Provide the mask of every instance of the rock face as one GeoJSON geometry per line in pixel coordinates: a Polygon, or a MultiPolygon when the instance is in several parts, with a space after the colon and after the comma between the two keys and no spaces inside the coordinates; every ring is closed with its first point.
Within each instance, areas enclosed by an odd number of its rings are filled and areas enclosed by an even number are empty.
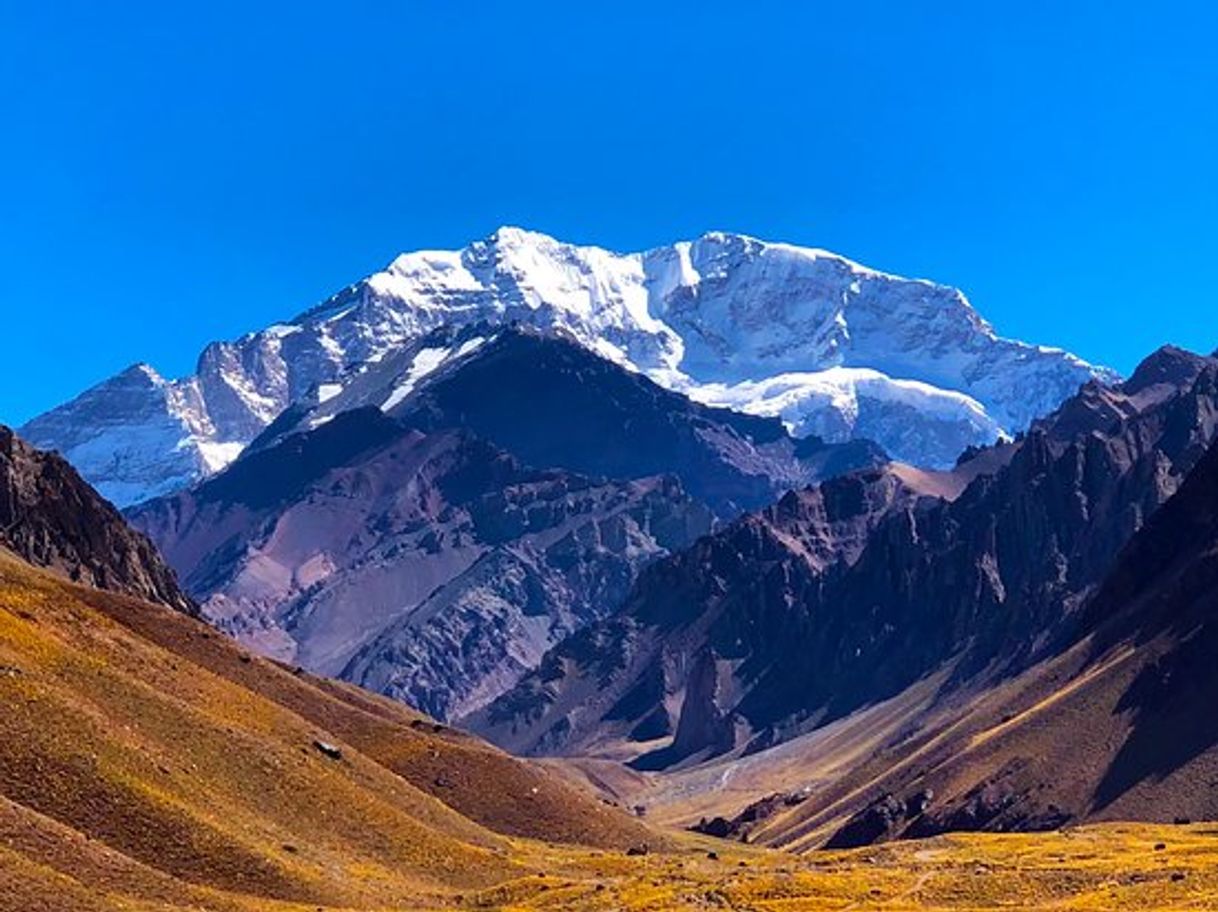
{"type": "Polygon", "coordinates": [[[849,776],[827,795],[816,795],[771,830],[779,842],[793,840],[854,806],[843,796],[881,788],[885,792],[860,809],[828,841],[834,847],[963,830],[1002,831],[1050,829],[1073,823],[1107,820],[1173,821],[1211,819],[1218,813],[1218,795],[1213,787],[1218,769],[1218,724],[1211,709],[1218,698],[1218,463],[1218,444],[1213,444],[1166,503],[1135,534],[1077,616],[1063,647],[998,688],[971,696],[967,709],[910,739],[912,747],[894,746],[886,761],[849,776]],[[929,792],[934,797],[910,814],[906,797],[929,792]]]}
{"type": "Polygon", "coordinates": [[[295,430],[315,427],[346,410],[374,404],[407,425],[425,431],[460,427],[505,449],[529,465],[560,467],[587,475],[617,478],[638,478],[661,474],[677,475],[688,492],[726,518],[772,502],[792,487],[888,461],[881,449],[866,440],[828,445],[817,438],[793,439],[777,419],[756,417],[701,405],[598,356],[571,341],[516,328],[499,331],[480,325],[463,330],[439,329],[389,362],[364,369],[343,391],[319,404],[298,406],[275,423],[253,446],[295,430]]]}
{"type": "Polygon", "coordinates": [[[902,800],[891,794],[886,794],[854,816],[824,844],[826,849],[843,849],[860,847],[892,838],[902,830],[921,818],[933,797],[933,792],[921,792],[908,799],[902,800]]]}
{"type": "MultiPolygon", "coordinates": [[[[1058,650],[1076,635],[1080,605],[1111,569],[1119,551],[1176,489],[1218,432],[1218,362],[1167,349],[1151,357],[1125,386],[1090,384],[1016,444],[980,452],[954,471],[975,474],[971,481],[887,472],[831,482],[742,521],[643,573],[622,615],[563,643],[519,686],[473,719],[474,725],[513,749],[537,752],[583,750],[609,737],[629,738],[633,727],[666,711],[688,686],[691,659],[709,644],[732,665],[730,683],[719,688],[735,698],[719,709],[733,713],[751,751],[790,737],[899,692],[930,672],[950,666],[957,684],[983,674],[1011,674],[1058,650]],[[829,501],[852,505],[838,513],[825,513],[829,501]],[[603,654],[590,643],[621,644],[603,654]]],[[[688,743],[639,758],[643,765],[672,765],[694,748],[688,743]]]]}
{"type": "Polygon", "coordinates": [[[664,766],[712,751],[730,749],[748,729],[738,730],[735,711],[742,694],[736,673],[750,648],[775,649],[786,636],[784,608],[814,586],[830,564],[856,559],[870,532],[889,512],[920,497],[896,466],[836,478],[813,488],[787,494],[777,505],[747,516],[645,571],[621,613],[560,643],[517,688],[465,721],[511,751],[526,753],[581,752],[620,738],[645,742],[671,735],[683,723],[682,737],[650,758],[646,766],[664,766]]]}
{"type": "Polygon", "coordinates": [[[694,658],[687,678],[684,698],[676,725],[671,750],[675,757],[686,757],[696,752],[706,750],[716,754],[729,750],[735,745],[734,721],[729,710],[725,711],[720,681],[720,666],[712,649],[706,649],[694,658]]]}
{"type": "Polygon", "coordinates": [[[141,364],[27,424],[21,432],[39,447],[59,449],[104,494],[122,506],[172,491],[224,467],[291,403],[334,395],[364,365],[380,363],[439,328],[485,323],[500,327],[518,324],[561,336],[697,401],[781,419],[796,436],[818,435],[833,443],[856,437],[873,439],[899,459],[927,465],[950,465],[964,446],[989,443],[1050,411],[1088,379],[1112,376],[1064,352],[1000,339],[957,289],[880,273],[830,253],[717,232],[634,255],[569,245],[539,234],[506,227],[458,252],[412,252],[293,320],[203,350],[194,376],[167,382],[141,364]]]}
{"type": "Polygon", "coordinates": [[[558,469],[531,470],[503,451],[461,430],[423,432],[403,426],[373,407],[344,413],[310,431],[289,435],[248,455],[197,489],[150,503],[133,512],[133,522],[153,535],[201,603],[205,618],[262,652],[399,697],[442,718],[456,716],[498,695],[535,664],[548,646],[618,605],[643,565],[707,533],[713,517],[668,476],[618,482],[588,478],[558,469]]]}
{"type": "Polygon", "coordinates": [[[0,544],[33,565],[49,568],[77,582],[154,601],[191,614],[195,609],[192,602],[179,588],[174,575],[147,538],[131,529],[115,508],[95,493],[66,461],[54,453],[42,453],[21,440],[9,429],[0,425],[0,544]]]}

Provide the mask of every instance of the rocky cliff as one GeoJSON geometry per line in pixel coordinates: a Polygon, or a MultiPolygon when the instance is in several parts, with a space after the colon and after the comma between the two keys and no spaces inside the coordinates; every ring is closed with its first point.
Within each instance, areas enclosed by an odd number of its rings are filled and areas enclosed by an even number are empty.
{"type": "Polygon", "coordinates": [[[148,599],[191,614],[196,607],[178,586],[175,576],[146,537],[130,528],[116,509],[93,491],[64,459],[54,453],[44,453],[28,445],[7,428],[0,425],[0,545],[36,566],[49,568],[77,582],[148,599]]]}
{"type": "MultiPolygon", "coordinates": [[[[473,720],[477,727],[512,748],[537,752],[582,750],[610,736],[648,742],[670,734],[696,657],[710,646],[722,667],[715,711],[735,714],[738,750],[757,750],[894,695],[928,673],[950,666],[954,682],[1014,674],[1068,642],[1077,632],[1079,608],[1112,567],[1119,551],[1176,489],[1218,432],[1218,362],[1170,349],[1154,354],[1124,386],[1089,385],[1016,443],[973,453],[957,469],[938,478],[904,472],[914,491],[892,497],[896,480],[840,479],[801,496],[816,504],[854,486],[851,516],[867,518],[834,535],[822,557],[825,523],[818,513],[783,524],[783,512],[797,514],[801,499],[792,497],[649,569],[640,579],[621,617],[562,644],[528,679],[473,720]]],[[[669,766],[697,754],[687,739],[679,749],[660,741],[638,763],[669,766]]]]}

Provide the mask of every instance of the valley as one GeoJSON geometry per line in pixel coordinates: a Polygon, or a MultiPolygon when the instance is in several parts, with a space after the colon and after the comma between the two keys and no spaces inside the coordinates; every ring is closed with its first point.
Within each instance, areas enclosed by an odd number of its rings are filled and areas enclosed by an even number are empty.
{"type": "Polygon", "coordinates": [[[1218,832],[1211,826],[1099,825],[1034,835],[956,835],[849,851],[793,855],[671,830],[584,796],[546,766],[533,768],[389,701],[252,656],[187,616],[124,596],[73,585],[0,556],[0,688],[6,709],[0,752],[0,906],[5,912],[175,910],[588,909],[974,909],[1071,909],[1200,908],[1218,896],[1218,832]]]}
{"type": "Polygon", "coordinates": [[[885,275],[827,253],[724,234],[627,257],[507,228],[459,253],[413,253],[295,320],[206,350],[197,376],[174,382],[135,368],[27,425],[49,452],[0,427],[0,910],[25,910],[764,909],[1209,908],[1218,896],[1218,731],[1211,719],[1218,683],[1218,358],[1164,345],[1123,379],[1056,350],[1000,339],[954,289],[885,275]]]}
{"type": "Polygon", "coordinates": [[[126,3],[7,3],[0,21],[0,340],[0,912],[1218,912],[1218,335],[1209,267],[1217,261],[1218,4],[765,3],[126,3]]]}

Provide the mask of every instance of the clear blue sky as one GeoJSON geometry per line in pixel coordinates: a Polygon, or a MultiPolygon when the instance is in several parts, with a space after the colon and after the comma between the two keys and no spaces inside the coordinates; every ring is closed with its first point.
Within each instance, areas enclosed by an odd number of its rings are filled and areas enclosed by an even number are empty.
{"type": "Polygon", "coordinates": [[[1002,333],[1065,347],[1123,370],[1164,340],[1208,350],[1218,346],[1218,225],[1218,3],[1035,2],[547,3],[73,3],[0,4],[0,288],[7,381],[0,386],[0,421],[17,423],[139,359],[170,375],[188,373],[201,346],[292,315],[409,248],[459,246],[507,222],[614,248],[637,249],[719,228],[831,248],[879,268],[959,284],[1002,333]]]}

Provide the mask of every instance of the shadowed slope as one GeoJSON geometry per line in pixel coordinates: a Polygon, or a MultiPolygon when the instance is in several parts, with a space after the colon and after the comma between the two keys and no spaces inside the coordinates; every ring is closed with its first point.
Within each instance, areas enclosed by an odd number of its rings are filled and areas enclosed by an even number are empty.
{"type": "Polygon", "coordinates": [[[896,836],[924,836],[948,830],[1013,830],[1049,828],[1081,821],[1211,819],[1218,815],[1218,729],[1213,712],[1218,690],[1218,445],[1202,458],[1175,494],[1131,541],[1081,617],[1083,638],[1061,654],[994,688],[964,693],[911,723],[906,732],[793,809],[783,811],[753,830],[753,838],[803,849],[821,844],[848,846],[896,836]]]}
{"type": "Polygon", "coordinates": [[[585,474],[631,479],[665,473],[675,474],[691,494],[726,517],[764,505],[788,489],[857,468],[878,464],[887,460],[879,447],[864,440],[829,445],[816,438],[792,439],[780,421],[702,405],[593,354],[573,342],[510,329],[490,341],[456,369],[438,372],[391,412],[408,423],[426,429],[460,426],[496,443],[532,466],[559,466],[585,474]]]}

